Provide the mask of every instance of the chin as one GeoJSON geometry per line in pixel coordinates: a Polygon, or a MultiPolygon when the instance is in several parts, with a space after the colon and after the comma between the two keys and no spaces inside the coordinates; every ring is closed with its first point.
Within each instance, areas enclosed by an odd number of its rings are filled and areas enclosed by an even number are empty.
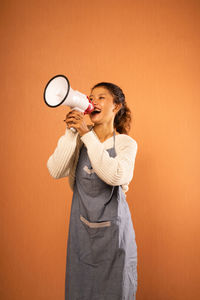
{"type": "Polygon", "coordinates": [[[92,123],[97,124],[101,122],[101,118],[100,118],[97,116],[91,116],[90,114],[90,119],[92,123]]]}

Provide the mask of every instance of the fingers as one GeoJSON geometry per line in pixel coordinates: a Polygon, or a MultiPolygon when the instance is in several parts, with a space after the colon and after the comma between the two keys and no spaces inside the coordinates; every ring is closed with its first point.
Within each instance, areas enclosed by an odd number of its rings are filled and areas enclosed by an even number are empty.
{"type": "Polygon", "coordinates": [[[78,119],[81,119],[84,115],[84,113],[74,110],[70,111],[66,116],[67,117],[71,116],[70,117],[72,116],[78,119]]]}
{"type": "Polygon", "coordinates": [[[81,126],[80,121],[74,118],[71,118],[66,122],[67,128],[71,129],[69,128],[72,128],[79,129],[81,126]]]}
{"type": "Polygon", "coordinates": [[[71,111],[67,114],[65,120],[63,120],[67,123],[73,123],[75,122],[83,119],[84,115],[83,113],[75,110],[71,111]]]}
{"type": "Polygon", "coordinates": [[[80,121],[84,118],[83,117],[77,116],[75,115],[74,117],[73,115],[71,116],[66,117],[65,121],[67,122],[65,123],[68,123],[80,121]]]}
{"type": "Polygon", "coordinates": [[[77,129],[81,126],[78,124],[72,123],[68,123],[67,126],[67,128],[70,128],[68,129],[73,128],[77,129]]]}
{"type": "Polygon", "coordinates": [[[66,115],[66,119],[63,121],[65,121],[68,128],[68,129],[73,128],[77,130],[80,136],[81,136],[86,133],[89,132],[88,127],[86,121],[84,117],[84,113],[80,112],[73,110],[75,111],[71,111],[66,115]]]}
{"type": "Polygon", "coordinates": [[[70,124],[78,124],[76,123],[80,121],[80,120],[76,118],[72,117],[68,118],[65,120],[65,121],[67,125],[70,124]]]}

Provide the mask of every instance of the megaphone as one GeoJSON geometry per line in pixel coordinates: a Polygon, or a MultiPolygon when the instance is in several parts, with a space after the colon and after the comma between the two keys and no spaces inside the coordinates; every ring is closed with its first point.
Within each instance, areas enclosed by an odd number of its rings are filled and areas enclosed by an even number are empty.
{"type": "Polygon", "coordinates": [[[49,80],[44,90],[44,100],[46,104],[50,107],[54,108],[63,105],[69,106],[71,109],[86,113],[91,113],[94,109],[94,105],[93,105],[88,97],[80,92],[71,88],[70,85],[68,78],[64,75],[56,75],[49,80]]]}

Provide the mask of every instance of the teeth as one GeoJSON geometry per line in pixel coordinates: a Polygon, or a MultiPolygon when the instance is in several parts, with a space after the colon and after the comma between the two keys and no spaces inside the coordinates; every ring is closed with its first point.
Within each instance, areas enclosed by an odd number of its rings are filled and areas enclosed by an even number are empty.
{"type": "Polygon", "coordinates": [[[100,112],[100,110],[93,110],[93,114],[95,112],[100,112]]]}
{"type": "Polygon", "coordinates": [[[101,112],[101,109],[97,108],[93,108],[95,109],[92,111],[92,114],[99,113],[101,112]]]}

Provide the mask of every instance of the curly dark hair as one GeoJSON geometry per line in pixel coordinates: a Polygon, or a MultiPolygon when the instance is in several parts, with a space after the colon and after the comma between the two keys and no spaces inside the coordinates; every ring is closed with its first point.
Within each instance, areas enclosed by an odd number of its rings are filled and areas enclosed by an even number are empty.
{"type": "Polygon", "coordinates": [[[121,109],[118,111],[115,117],[114,122],[114,128],[115,128],[117,132],[124,134],[128,134],[129,130],[130,130],[132,117],[131,116],[131,112],[127,105],[125,98],[125,96],[121,88],[118,86],[112,83],[106,82],[100,82],[93,86],[91,90],[92,90],[97,87],[103,87],[107,89],[110,92],[114,99],[114,103],[119,104],[121,103],[122,105],[121,109]]]}

